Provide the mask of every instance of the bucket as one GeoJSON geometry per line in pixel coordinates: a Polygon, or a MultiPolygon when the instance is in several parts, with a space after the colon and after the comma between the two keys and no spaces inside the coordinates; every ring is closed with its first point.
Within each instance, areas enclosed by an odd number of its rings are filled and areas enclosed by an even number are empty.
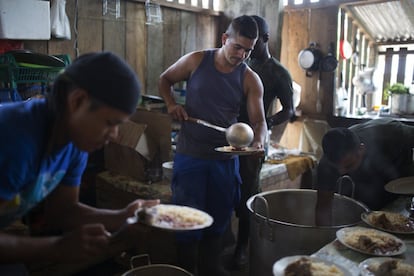
{"type": "Polygon", "coordinates": [[[413,115],[414,113],[414,95],[412,94],[392,94],[390,98],[391,102],[391,114],[404,115],[413,115]]]}
{"type": "Polygon", "coordinates": [[[179,267],[167,264],[152,264],[143,266],[135,268],[134,268],[122,274],[121,276],[159,276],[163,275],[174,276],[192,276],[192,274],[183,269],[179,267]]]}
{"type": "Polygon", "coordinates": [[[250,263],[249,265],[250,275],[272,276],[272,265],[278,260],[284,257],[294,255],[311,255],[327,244],[333,241],[336,237],[336,232],[341,228],[355,225],[361,222],[361,213],[369,210],[365,205],[351,198],[337,194],[334,195],[332,212],[333,216],[333,222],[332,226],[315,226],[315,208],[317,196],[317,191],[308,189],[282,189],[278,190],[260,193],[253,196],[247,201],[247,206],[250,212],[251,219],[250,232],[250,263]]]}
{"type": "Polygon", "coordinates": [[[142,254],[131,257],[130,262],[131,269],[122,274],[121,276],[159,276],[163,275],[174,276],[193,276],[193,274],[179,267],[173,265],[167,264],[151,264],[151,260],[149,254],[142,254]],[[141,266],[136,264],[141,263],[141,266]]]}

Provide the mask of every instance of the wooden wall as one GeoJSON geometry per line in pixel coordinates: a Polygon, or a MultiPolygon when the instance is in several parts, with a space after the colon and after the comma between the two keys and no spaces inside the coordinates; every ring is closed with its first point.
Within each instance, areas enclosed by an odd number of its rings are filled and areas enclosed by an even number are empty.
{"type": "Polygon", "coordinates": [[[103,15],[102,0],[89,0],[87,1],[67,1],[66,12],[71,23],[71,40],[59,40],[54,38],[49,41],[24,41],[24,47],[33,51],[48,54],[69,54],[73,60],[77,55],[92,51],[112,51],[124,58],[136,71],[143,85],[143,93],[147,94],[158,95],[157,83],[159,74],[182,55],[194,50],[216,46],[217,28],[219,20],[218,15],[211,15],[189,11],[179,10],[162,6],[163,23],[155,25],[146,25],[146,19],[144,1],[121,1],[121,17],[117,18],[112,14],[103,15]],[[77,36],[75,30],[75,24],[77,20],[77,36]]]}
{"type": "Polygon", "coordinates": [[[304,115],[311,117],[324,119],[332,115],[333,105],[334,82],[335,72],[313,72],[311,77],[307,77],[304,70],[298,65],[298,55],[302,49],[308,48],[310,42],[314,42],[318,43],[320,49],[325,56],[328,52],[329,43],[334,42],[336,47],[337,31],[337,19],[338,7],[334,6],[314,9],[309,9],[285,10],[282,32],[282,43],[281,62],[286,65],[292,75],[294,81],[302,87],[301,100],[299,107],[304,115]],[[318,112],[316,106],[318,95],[317,85],[320,78],[320,84],[319,95],[321,102],[321,111],[318,112]]]}
{"type": "Polygon", "coordinates": [[[42,53],[53,54],[70,54],[73,59],[79,54],[94,51],[108,50],[113,51],[126,59],[136,71],[143,85],[145,94],[158,95],[157,82],[159,74],[181,56],[191,51],[205,48],[221,46],[220,38],[231,19],[242,14],[255,14],[265,17],[270,27],[270,36],[269,47],[272,54],[281,60],[291,73],[293,78],[302,88],[301,102],[300,106],[305,116],[324,118],[332,114],[332,108],[334,85],[334,73],[321,73],[320,94],[322,105],[322,111],[318,113],[316,109],[318,73],[316,71],[311,78],[305,76],[305,72],[299,67],[297,58],[300,51],[308,46],[312,40],[319,44],[322,51],[326,54],[330,42],[336,42],[337,16],[338,7],[334,6],[312,9],[286,10],[282,11],[283,0],[259,0],[255,1],[243,0],[225,0],[223,6],[223,12],[215,15],[185,10],[180,10],[168,7],[162,7],[164,23],[157,25],[146,25],[146,21],[144,1],[121,1],[121,17],[117,19],[114,15],[102,15],[102,0],[89,0],[87,1],[67,1],[66,11],[71,23],[72,40],[63,40],[53,39],[49,41],[24,41],[25,48],[42,53]],[[77,17],[77,36],[74,26],[77,17]]]}

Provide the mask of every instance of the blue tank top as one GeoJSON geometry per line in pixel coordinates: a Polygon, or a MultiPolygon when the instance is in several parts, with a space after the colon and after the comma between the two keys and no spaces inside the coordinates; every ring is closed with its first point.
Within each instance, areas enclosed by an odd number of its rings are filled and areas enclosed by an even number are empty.
{"type": "MultiPolygon", "coordinates": [[[[237,122],[237,119],[243,95],[243,80],[246,69],[246,64],[242,63],[229,73],[223,73],[217,70],[214,63],[214,59],[217,49],[205,50],[203,59],[198,67],[187,82],[186,101],[185,107],[186,111],[190,117],[198,118],[219,126],[226,128],[237,122]]],[[[199,158],[208,159],[227,159],[230,157],[214,150],[217,147],[228,145],[225,137],[225,133],[191,122],[183,122],[180,130],[177,147],[177,152],[199,158]]]]}

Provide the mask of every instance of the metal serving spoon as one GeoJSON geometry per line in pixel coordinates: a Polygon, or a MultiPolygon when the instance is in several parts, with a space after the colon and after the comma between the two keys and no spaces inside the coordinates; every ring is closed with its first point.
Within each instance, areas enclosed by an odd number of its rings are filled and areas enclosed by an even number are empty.
{"type": "Polygon", "coordinates": [[[254,136],[254,133],[252,129],[248,124],[239,122],[234,124],[227,128],[220,127],[203,120],[195,118],[189,117],[188,121],[196,123],[225,133],[227,142],[232,146],[236,148],[243,148],[249,146],[253,140],[254,136]]]}

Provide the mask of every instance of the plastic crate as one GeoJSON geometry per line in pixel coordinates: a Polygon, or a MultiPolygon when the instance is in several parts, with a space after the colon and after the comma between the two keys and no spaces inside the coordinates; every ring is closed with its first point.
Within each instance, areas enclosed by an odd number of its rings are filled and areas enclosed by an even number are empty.
{"type": "Polygon", "coordinates": [[[41,65],[21,63],[16,62],[14,55],[5,53],[7,54],[0,55],[0,82],[3,82],[3,87],[8,87],[13,89],[17,88],[17,84],[24,83],[49,83],[53,81],[64,69],[70,62],[70,59],[68,55],[60,55],[54,56],[60,58],[64,62],[65,66],[63,67],[54,67],[41,65]]]}

